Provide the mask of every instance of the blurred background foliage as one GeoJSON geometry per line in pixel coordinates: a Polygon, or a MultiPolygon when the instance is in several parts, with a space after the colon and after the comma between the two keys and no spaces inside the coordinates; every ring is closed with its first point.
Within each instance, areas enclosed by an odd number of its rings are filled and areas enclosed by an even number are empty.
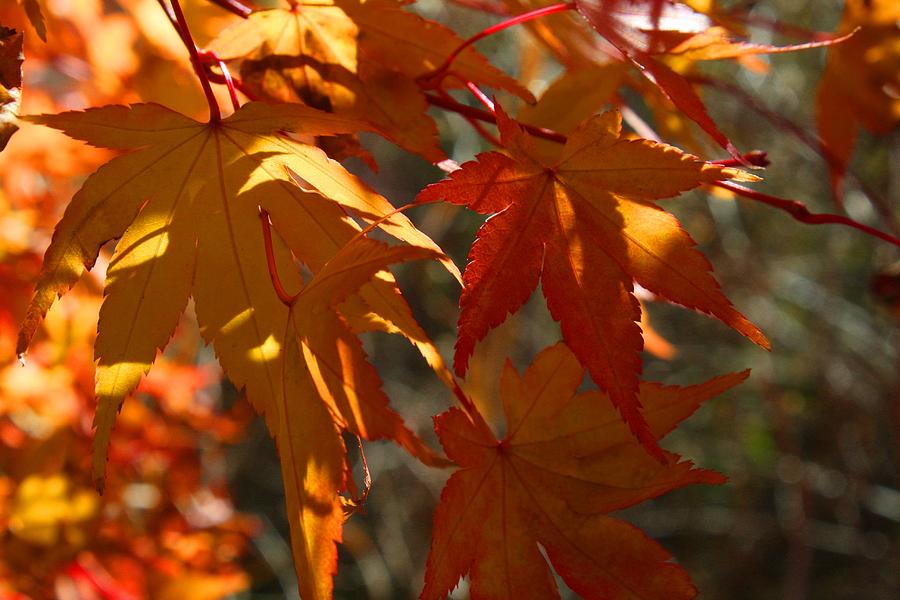
{"type": "MultiPolygon", "coordinates": [[[[900,595],[900,351],[900,264],[896,248],[844,227],[804,225],[764,205],[700,191],[666,201],[712,262],[726,295],[773,341],[768,354],[711,319],[659,302],[645,302],[653,329],[673,346],[665,359],[645,352],[645,378],[668,383],[697,383],[723,372],[753,368],[749,382],[700,410],[665,441],[667,448],[730,477],[726,487],[691,487],[630,509],[622,515],[674,552],[707,599],[894,599],[900,595]]],[[[296,598],[278,459],[264,426],[220,373],[188,314],[174,342],[120,418],[113,444],[108,491],[100,500],[89,487],[89,457],[92,374],[91,347],[101,280],[98,274],[54,309],[24,370],[12,357],[14,333],[51,228],[75,188],[109,153],[84,147],[47,130],[24,125],[0,157],[0,284],[3,294],[0,327],[0,598],[187,597],[296,598]],[[97,594],[108,587],[126,596],[97,594]]],[[[52,111],[113,102],[157,100],[193,115],[205,107],[177,38],[153,1],[54,2],[44,4],[51,29],[64,40],[53,50],[32,38],[26,44],[24,112],[52,111]]],[[[702,73],[748,93],[776,117],[768,118],[726,88],[702,90],[712,115],[740,149],[765,149],[772,164],[763,173],[766,193],[804,201],[813,211],[835,212],[826,162],[784,123],[814,133],[816,89],[826,63],[825,49],[761,58],[767,69],[748,69],[727,61],[703,64],[702,73]]],[[[336,598],[414,598],[421,588],[434,508],[448,473],[424,468],[390,444],[364,446],[374,482],[367,503],[345,526],[336,598]]],[[[538,292],[529,304],[479,345],[466,388],[499,428],[498,371],[508,356],[520,370],[560,335],[538,292]]],[[[364,340],[394,405],[412,428],[436,446],[430,419],[453,401],[411,346],[395,336],[371,334],[364,340]]],[[[896,217],[900,194],[900,140],[896,131],[877,136],[861,131],[843,204],[850,217],[890,230],[891,224],[870,199],[874,195],[896,217]]],[[[412,265],[395,270],[414,312],[448,358],[452,353],[459,290],[439,266],[412,265]]],[[[348,165],[399,207],[442,174],[437,168],[371,135],[363,140],[380,164],[378,174],[351,160],[348,165]]],[[[559,73],[559,65],[533,57],[536,40],[520,27],[478,43],[493,62],[541,93],[559,73]]],[[[842,1],[762,0],[719,4],[746,8],[752,16],[818,31],[834,31],[842,15],[842,1]]],[[[462,265],[481,218],[449,205],[409,210],[410,217],[462,265]]],[[[490,147],[459,116],[434,110],[449,157],[462,163],[490,147]]],[[[414,8],[467,36],[498,20],[448,2],[421,0],[414,8]]],[[[206,1],[185,2],[201,46],[233,18],[206,1]]],[[[661,114],[636,94],[625,94],[629,107],[662,131],[661,114]]],[[[26,29],[15,2],[3,0],[0,23],[26,29]]],[[[768,27],[750,29],[754,42],[785,42],[768,27]]],[[[699,136],[697,152],[710,159],[724,156],[699,136]]]]}

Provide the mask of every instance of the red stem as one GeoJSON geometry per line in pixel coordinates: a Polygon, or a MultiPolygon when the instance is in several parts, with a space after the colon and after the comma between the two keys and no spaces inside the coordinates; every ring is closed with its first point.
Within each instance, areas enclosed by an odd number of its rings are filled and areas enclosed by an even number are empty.
{"type": "Polygon", "coordinates": [[[793,200],[784,199],[762,193],[732,182],[720,181],[712,185],[728,190],[738,195],[773,207],[786,212],[798,221],[809,224],[837,224],[847,226],[856,229],[894,245],[900,247],[900,239],[891,235],[842,215],[826,213],[812,213],[803,203],[793,200]]]}
{"type": "Polygon", "coordinates": [[[276,294],[281,302],[287,307],[291,307],[299,295],[291,295],[285,289],[278,274],[274,253],[269,215],[266,210],[259,208],[259,215],[262,227],[268,270],[276,294]]]}
{"type": "Polygon", "coordinates": [[[422,82],[427,82],[426,87],[433,89],[438,87],[441,81],[448,72],[450,67],[459,54],[474,43],[510,27],[532,20],[557,13],[576,9],[575,3],[560,3],[526,12],[502,21],[485,29],[466,40],[455,49],[440,66],[430,73],[424,75],[419,78],[422,82]]]}
{"type": "MultiPolygon", "coordinates": [[[[467,80],[455,73],[449,71],[448,75],[453,77],[464,83],[466,87],[475,97],[479,102],[487,108],[490,114],[494,114],[494,104],[475,83],[467,80]]],[[[476,132],[494,146],[498,147],[502,147],[502,143],[499,138],[487,130],[477,119],[463,115],[467,122],[474,128],[476,132]]],[[[447,100],[453,101],[448,92],[439,86],[436,90],[441,97],[447,100]]]]}
{"type": "Polygon", "coordinates": [[[758,150],[752,150],[742,155],[742,161],[733,158],[708,161],[712,164],[728,167],[742,167],[749,163],[750,164],[757,167],[766,167],[771,164],[767,157],[767,152],[758,150]]]}
{"type": "Polygon", "coordinates": [[[495,111],[495,106],[493,101],[472,81],[466,81],[465,86],[486,109],[493,114],[495,111]]]}
{"type": "Polygon", "coordinates": [[[171,0],[172,12],[177,23],[179,34],[190,55],[192,65],[199,79],[209,106],[210,116],[210,122],[215,123],[221,121],[221,113],[197,49],[192,37],[185,18],[178,0],[171,0]]]}
{"type": "Polygon", "coordinates": [[[220,68],[221,72],[221,81],[216,82],[225,84],[228,90],[229,94],[234,110],[237,111],[240,107],[240,102],[237,95],[235,80],[233,79],[225,61],[218,57],[216,53],[206,50],[201,50],[199,53],[204,65],[204,72],[210,81],[214,81],[213,73],[210,67],[214,64],[220,68]]]}
{"type": "Polygon", "coordinates": [[[249,15],[253,13],[253,9],[236,0],[209,0],[213,3],[228,11],[245,19],[249,17],[249,15]]]}
{"type": "MultiPolygon", "coordinates": [[[[364,505],[371,490],[372,480],[370,471],[367,462],[362,443],[361,437],[357,435],[356,437],[360,455],[361,466],[363,471],[363,491],[351,499],[354,504],[358,507],[364,505]]],[[[353,487],[355,488],[355,483],[353,487]]]]}

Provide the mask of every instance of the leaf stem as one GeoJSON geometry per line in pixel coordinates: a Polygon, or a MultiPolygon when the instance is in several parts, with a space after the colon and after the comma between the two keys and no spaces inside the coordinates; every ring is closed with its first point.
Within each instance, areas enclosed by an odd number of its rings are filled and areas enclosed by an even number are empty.
{"type": "Polygon", "coordinates": [[[495,104],[473,81],[466,81],[465,86],[488,111],[493,114],[495,113],[495,104]]]}
{"type": "Polygon", "coordinates": [[[270,219],[268,212],[260,207],[259,214],[263,234],[267,263],[268,271],[276,294],[281,302],[287,307],[291,307],[300,294],[290,295],[285,289],[279,277],[275,260],[271,231],[270,219]]]}
{"type": "Polygon", "coordinates": [[[425,84],[426,89],[436,89],[444,77],[448,74],[450,67],[457,57],[467,48],[478,41],[513,26],[532,20],[557,13],[576,9],[575,3],[560,3],[540,8],[506,19],[485,29],[466,40],[455,49],[451,53],[441,65],[434,70],[419,77],[419,80],[425,84]]]}
{"type": "Polygon", "coordinates": [[[363,473],[363,489],[361,493],[358,490],[355,483],[352,478],[352,474],[348,474],[348,482],[352,485],[350,493],[351,497],[350,500],[353,505],[353,511],[358,511],[365,503],[371,490],[372,482],[371,474],[369,469],[364,451],[361,437],[356,435],[361,465],[363,473]]]}
{"type": "Polygon", "coordinates": [[[221,113],[196,45],[194,42],[182,10],[180,5],[179,0],[170,0],[172,11],[170,17],[174,17],[177,31],[188,51],[193,68],[199,79],[209,106],[210,118],[210,123],[215,123],[221,121],[221,113]]]}
{"type": "Polygon", "coordinates": [[[853,228],[894,245],[900,247],[900,239],[891,235],[842,215],[826,213],[812,213],[806,205],[799,201],[780,198],[756,191],[732,182],[720,181],[712,184],[713,185],[728,190],[738,195],[773,207],[786,212],[798,221],[809,224],[838,224],[853,228]]]}

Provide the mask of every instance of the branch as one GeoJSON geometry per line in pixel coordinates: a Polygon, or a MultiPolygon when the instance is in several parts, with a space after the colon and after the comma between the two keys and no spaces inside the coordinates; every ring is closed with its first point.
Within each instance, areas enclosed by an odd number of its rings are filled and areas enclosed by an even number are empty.
{"type": "Polygon", "coordinates": [[[894,245],[900,247],[900,239],[891,235],[842,215],[826,213],[812,213],[805,204],[795,200],[784,199],[762,193],[732,182],[721,181],[711,184],[730,191],[738,195],[773,207],[788,213],[796,220],[808,224],[837,224],[847,226],[856,229],[894,245]]]}
{"type": "MultiPolygon", "coordinates": [[[[764,104],[760,100],[734,84],[702,76],[693,76],[688,79],[693,83],[704,85],[728,94],[741,102],[776,126],[789,132],[797,139],[817,154],[831,166],[838,165],[844,167],[840,160],[826,144],[816,135],[807,131],[798,124],[764,104]]],[[[895,219],[892,208],[888,202],[869,187],[855,171],[847,165],[846,172],[856,183],[876,210],[888,230],[896,235],[900,235],[900,226],[895,219]]],[[[840,198],[836,201],[840,205],[840,198]]]]}

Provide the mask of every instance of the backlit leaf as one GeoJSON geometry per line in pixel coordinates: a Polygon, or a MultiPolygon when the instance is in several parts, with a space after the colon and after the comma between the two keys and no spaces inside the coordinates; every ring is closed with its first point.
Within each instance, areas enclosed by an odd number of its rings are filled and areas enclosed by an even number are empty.
{"type": "MultiPolygon", "coordinates": [[[[503,372],[500,391],[506,417],[506,434],[498,440],[476,413],[473,420],[456,408],[436,417],[436,429],[448,456],[461,466],[446,483],[436,515],[422,599],[445,598],[463,576],[469,574],[469,592],[472,599],[529,598],[559,598],[556,583],[538,545],[543,548],[557,574],[581,597],[592,599],[692,599],[697,593],[685,570],[673,563],[667,551],[630,525],[606,515],[692,483],[723,483],[720,474],[698,469],[675,454],[665,452],[665,465],[654,460],[635,442],[607,399],[594,391],[575,395],[585,372],[565,345],[559,344],[542,352],[522,378],[508,362],[503,372]]],[[[652,434],[661,438],[706,401],[745,380],[747,372],[722,376],[700,385],[681,388],[642,383],[639,393],[652,434]]]]}
{"type": "MultiPolygon", "coordinates": [[[[287,324],[287,309],[279,302],[268,279],[262,234],[257,215],[260,205],[271,214],[275,225],[297,234],[284,236],[290,250],[313,270],[318,270],[358,230],[341,206],[370,221],[391,212],[392,206],[319,150],[275,133],[280,130],[298,130],[311,135],[357,131],[361,123],[296,105],[267,105],[250,103],[220,123],[201,124],[157,105],[117,106],[29,118],[62,130],[74,137],[105,147],[139,149],[113,160],[88,179],[73,200],[56,231],[20,335],[19,352],[23,352],[39,320],[58,294],[63,294],[94,261],[102,243],[121,236],[109,270],[96,347],[98,400],[95,477],[102,481],[106,441],[122,399],[134,389],[168,339],[190,295],[194,298],[203,336],[213,344],[223,367],[237,386],[244,387],[258,411],[266,413],[271,431],[279,430],[269,404],[280,396],[280,341],[287,324]],[[306,193],[293,184],[285,165],[302,175],[314,190],[306,193]]],[[[393,215],[381,227],[399,238],[425,246],[432,243],[401,215],[393,215]]],[[[278,246],[280,260],[288,264],[287,247],[278,246]]],[[[389,306],[397,299],[372,291],[389,306]]]]}

